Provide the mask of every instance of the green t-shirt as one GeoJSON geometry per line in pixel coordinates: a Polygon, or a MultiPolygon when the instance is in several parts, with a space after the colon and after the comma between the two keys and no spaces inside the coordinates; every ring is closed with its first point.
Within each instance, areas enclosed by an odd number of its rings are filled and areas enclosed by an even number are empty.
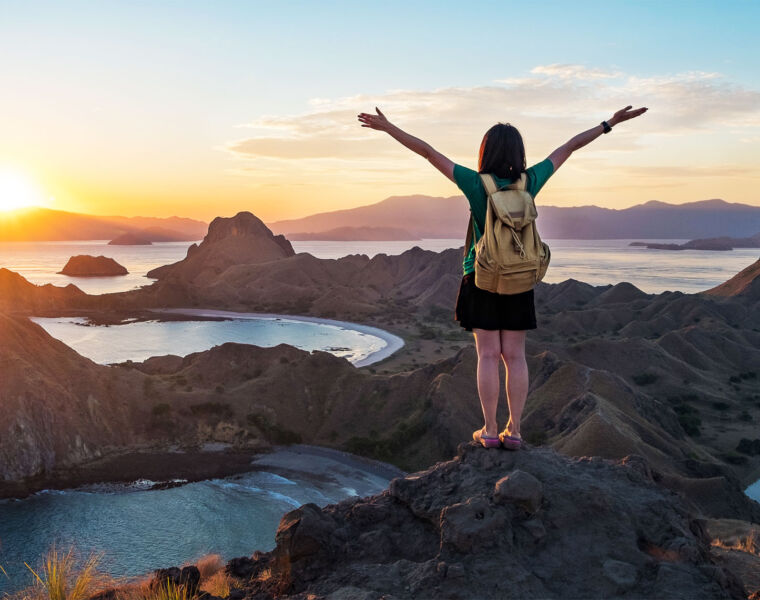
{"type": "MultiPolygon", "coordinates": [[[[474,217],[473,240],[463,260],[463,271],[465,275],[474,272],[475,244],[482,234],[485,220],[487,203],[487,195],[479,173],[455,163],[453,174],[457,185],[464,194],[469,202],[472,216],[474,217]]],[[[537,194],[553,173],[554,169],[553,164],[548,158],[526,170],[527,176],[526,189],[535,200],[537,194]]],[[[513,183],[516,179],[505,179],[494,177],[497,187],[501,188],[513,183]]]]}

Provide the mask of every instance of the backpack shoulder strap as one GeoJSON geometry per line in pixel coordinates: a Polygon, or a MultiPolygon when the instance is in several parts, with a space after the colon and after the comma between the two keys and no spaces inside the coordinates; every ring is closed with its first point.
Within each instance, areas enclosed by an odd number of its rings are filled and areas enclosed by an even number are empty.
{"type": "Polygon", "coordinates": [[[488,195],[494,194],[497,190],[496,184],[491,174],[480,174],[481,179],[488,195]]]}
{"type": "Polygon", "coordinates": [[[473,217],[471,213],[468,223],[464,247],[464,256],[466,259],[474,235],[473,228],[473,217]]]}
{"type": "Polygon", "coordinates": [[[507,189],[522,190],[527,190],[527,172],[522,172],[520,178],[508,186],[507,189]]]}
{"type": "MultiPolygon", "coordinates": [[[[498,191],[494,178],[491,174],[480,174],[484,186],[488,195],[491,195],[498,191]]],[[[525,190],[527,189],[527,172],[523,172],[518,180],[508,185],[506,189],[525,190]]]]}

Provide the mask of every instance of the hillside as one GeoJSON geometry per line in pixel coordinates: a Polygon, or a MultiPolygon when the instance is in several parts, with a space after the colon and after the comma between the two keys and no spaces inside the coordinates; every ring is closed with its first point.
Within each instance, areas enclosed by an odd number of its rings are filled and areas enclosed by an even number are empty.
{"type": "MultiPolygon", "coordinates": [[[[247,442],[262,439],[261,426],[273,435],[338,448],[392,462],[406,469],[418,469],[449,456],[480,424],[474,375],[476,359],[470,336],[458,332],[450,313],[458,283],[459,253],[454,250],[437,254],[416,249],[398,256],[355,257],[323,261],[302,253],[263,263],[232,264],[220,272],[204,259],[188,270],[178,262],[177,273],[139,291],[99,296],[74,295],[66,312],[114,319],[114,309],[135,311],[150,306],[182,307],[190,304],[225,309],[348,317],[388,329],[406,339],[406,348],[377,367],[356,370],[345,361],[320,353],[310,355],[291,348],[260,349],[232,344],[184,358],[152,359],[134,367],[152,380],[140,402],[167,405],[172,431],[181,438],[247,442]],[[189,406],[206,402],[218,404],[216,412],[188,415],[189,406]],[[263,417],[251,416],[253,398],[263,417]]],[[[750,297],[671,293],[647,295],[628,283],[596,287],[570,280],[555,285],[542,284],[535,290],[541,327],[528,335],[531,386],[522,432],[532,443],[549,445],[569,456],[595,455],[616,460],[635,453],[647,461],[660,484],[682,493],[698,509],[714,517],[760,519],[760,508],[743,495],[742,481],[760,467],[760,456],[752,451],[760,409],[757,366],[760,362],[760,318],[750,297]]],[[[42,302],[38,296],[61,289],[32,286],[16,275],[15,301],[32,298],[50,314],[64,314],[60,304],[42,302]]],[[[223,219],[194,254],[223,242],[222,233],[247,232],[281,248],[266,231],[241,228],[223,219]]],[[[502,405],[499,420],[507,420],[502,405]]]]}
{"type": "MultiPolygon", "coordinates": [[[[538,198],[539,226],[542,237],[549,239],[686,239],[722,236],[748,237],[760,230],[760,207],[727,202],[717,199],[707,200],[676,205],[653,201],[620,210],[603,208],[595,206],[561,207],[543,205],[539,194],[538,198]]],[[[375,204],[350,209],[321,213],[302,218],[272,222],[268,225],[273,231],[286,235],[297,232],[322,232],[338,227],[400,227],[420,238],[464,238],[470,208],[463,196],[441,197],[415,195],[389,198],[375,204]]]]}
{"type": "Polygon", "coordinates": [[[740,297],[744,297],[755,301],[760,300],[760,258],[752,264],[724,283],[708,290],[704,293],[708,295],[730,297],[736,296],[740,297]]]}

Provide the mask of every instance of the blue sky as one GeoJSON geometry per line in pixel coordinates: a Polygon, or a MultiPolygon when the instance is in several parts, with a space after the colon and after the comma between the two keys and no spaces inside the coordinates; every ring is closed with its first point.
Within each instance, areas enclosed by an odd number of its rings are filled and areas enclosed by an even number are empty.
{"type": "MultiPolygon", "coordinates": [[[[284,128],[291,132],[300,117],[353,98],[381,101],[399,91],[427,93],[447,89],[480,89],[508,79],[534,77],[544,66],[569,65],[584,69],[591,94],[614,82],[620,90],[648,90],[620,106],[649,102],[653,88],[691,80],[697,95],[668,95],[672,102],[698,102],[702,84],[730,99],[732,88],[748,97],[735,113],[746,112],[758,89],[760,2],[382,2],[27,2],[0,2],[0,73],[6,92],[0,99],[0,163],[30,174],[60,207],[97,212],[178,212],[207,217],[221,205],[227,211],[249,205],[269,218],[297,216],[309,208],[296,199],[303,192],[287,186],[287,173],[302,169],[314,181],[312,191],[325,209],[370,203],[392,194],[456,195],[457,190],[418,162],[407,172],[378,152],[375,169],[387,168],[389,181],[368,194],[358,180],[345,184],[343,170],[361,166],[338,161],[329,151],[330,135],[323,135],[324,157],[310,163],[270,153],[259,143],[254,154],[229,150],[233,142],[262,133],[242,126],[273,117],[291,120],[284,128]],[[214,194],[218,201],[211,207],[204,206],[203,198],[214,194]],[[595,70],[608,75],[595,80],[595,70]]],[[[749,169],[742,156],[760,157],[754,116],[722,125],[716,118],[697,132],[681,133],[684,152],[700,143],[720,145],[724,168],[749,169]],[[717,139],[728,126],[733,136],[749,131],[732,155],[729,138],[717,139]]],[[[583,124],[596,125],[602,112],[579,115],[577,97],[564,121],[534,124],[525,116],[529,158],[538,160],[551,150],[553,130],[557,144],[583,124]]],[[[685,181],[665,183],[655,194],[660,200],[680,202],[699,199],[685,181]]],[[[588,177],[571,169],[553,198],[558,205],[578,202],[579,195],[566,192],[588,177]]],[[[738,197],[749,181],[711,182],[709,197],[731,188],[734,201],[758,203],[757,197],[738,197]]],[[[482,130],[461,145],[442,137],[440,150],[465,160],[482,130]]],[[[667,110],[678,110],[666,102],[649,108],[660,129],[650,133],[666,136],[667,110]]],[[[677,155],[679,144],[668,138],[656,165],[673,155],[674,168],[687,166],[677,155]]],[[[490,105],[483,111],[497,118],[520,123],[521,112],[498,115],[490,105]]],[[[406,115],[413,134],[428,134],[425,124],[406,115]]],[[[655,142],[630,139],[629,152],[655,142]]],[[[559,108],[564,94],[578,93],[559,87],[554,93],[559,108]]],[[[605,203],[602,188],[592,195],[594,203],[605,203]]],[[[552,82],[568,82],[570,70],[562,72],[552,82]]],[[[623,205],[638,203],[634,193],[626,195],[623,205]]],[[[705,110],[723,110],[723,99],[705,110]]],[[[635,157],[624,162],[647,166],[635,157]]],[[[410,102],[418,116],[421,105],[410,102]]]]}

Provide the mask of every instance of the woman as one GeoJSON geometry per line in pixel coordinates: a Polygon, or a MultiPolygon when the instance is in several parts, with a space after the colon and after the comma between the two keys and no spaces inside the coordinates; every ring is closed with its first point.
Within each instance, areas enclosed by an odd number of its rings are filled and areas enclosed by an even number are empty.
{"type": "Polygon", "coordinates": [[[456,318],[465,329],[474,333],[478,359],[477,372],[477,386],[485,422],[483,428],[473,432],[473,439],[486,447],[502,446],[517,450],[521,445],[520,421],[528,391],[529,377],[525,354],[525,339],[527,330],[536,328],[533,290],[511,295],[496,294],[474,287],[474,245],[483,231],[486,212],[487,195],[479,174],[488,173],[493,175],[499,188],[510,184],[526,172],[527,191],[534,197],[550,177],[574,151],[586,145],[619,123],[646,113],[646,106],[632,111],[630,105],[614,113],[612,118],[575,136],[552,152],[547,158],[526,170],[525,153],[522,137],[517,129],[509,124],[496,124],[487,131],[480,146],[478,172],[454,163],[427,143],[405,132],[390,122],[376,106],[376,114],[360,113],[358,118],[362,126],[384,131],[408,148],[425,158],[461,189],[469,202],[474,224],[474,239],[465,251],[463,275],[455,310],[456,318]],[[504,361],[507,372],[506,385],[509,419],[504,430],[499,433],[496,418],[500,389],[498,365],[500,359],[504,361]]]}

